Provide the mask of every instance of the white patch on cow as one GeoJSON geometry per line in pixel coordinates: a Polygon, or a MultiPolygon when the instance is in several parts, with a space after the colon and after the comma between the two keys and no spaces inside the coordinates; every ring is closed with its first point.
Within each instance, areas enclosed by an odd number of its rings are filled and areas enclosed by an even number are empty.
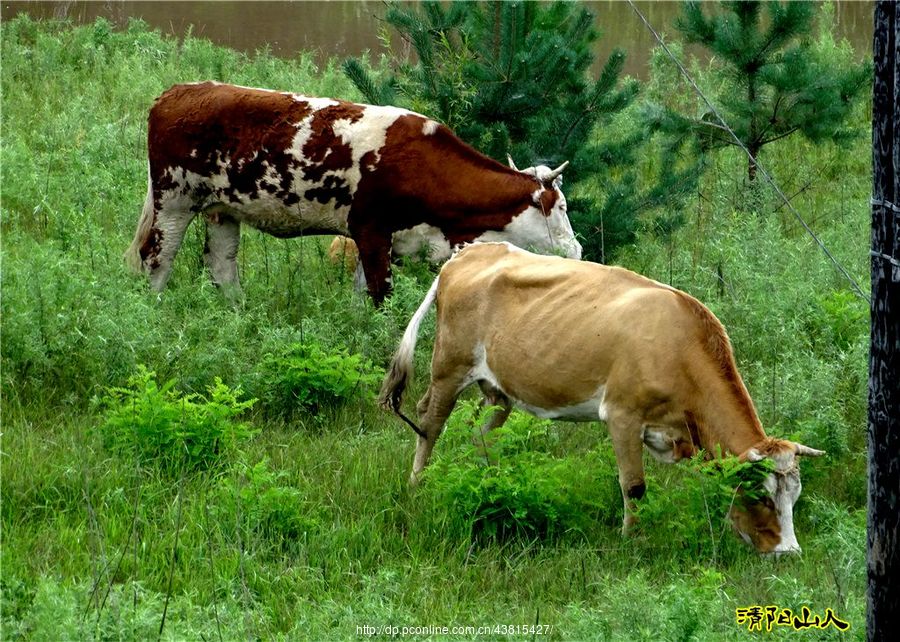
{"type": "MultiPolygon", "coordinates": [[[[375,152],[376,164],[381,157],[378,153],[385,143],[387,129],[401,116],[412,115],[418,115],[404,109],[387,106],[366,106],[362,118],[354,122],[347,120],[338,120],[333,125],[334,134],[341,136],[344,143],[351,146],[353,162],[353,167],[359,175],[358,166],[361,158],[368,152],[375,152]]],[[[354,185],[358,183],[359,177],[354,185]]]]}
{"type": "Polygon", "coordinates": [[[392,251],[398,256],[407,256],[416,255],[424,251],[428,261],[435,263],[448,259],[451,255],[452,249],[448,240],[440,229],[426,223],[422,223],[411,228],[394,232],[392,240],[392,251]]]}
{"type": "Polygon", "coordinates": [[[430,119],[426,119],[423,125],[422,131],[423,135],[429,136],[434,134],[437,130],[439,125],[436,121],[430,119]]]}
{"type": "Polygon", "coordinates": [[[330,98],[312,97],[294,93],[290,94],[295,101],[306,103],[314,111],[318,111],[324,108],[340,104],[339,101],[330,98]]]}
{"type": "Polygon", "coordinates": [[[642,441],[647,448],[648,452],[658,461],[662,463],[675,463],[674,443],[670,437],[663,431],[655,429],[651,427],[644,427],[642,430],[642,441]]]}
{"type": "MultiPolygon", "coordinates": [[[[802,550],[796,537],[793,522],[793,507],[800,494],[801,488],[799,473],[795,466],[793,453],[776,454],[772,457],[776,464],[776,472],[767,476],[763,482],[763,487],[773,501],[780,530],[780,540],[770,553],[776,556],[787,553],[798,553],[802,550]]],[[[738,531],[742,538],[750,544],[750,536],[742,531],[738,531]]],[[[754,461],[765,458],[764,456],[754,461]]]]}
{"type": "Polygon", "coordinates": [[[508,241],[519,247],[525,248],[532,246],[538,249],[552,250],[554,246],[548,224],[540,210],[530,205],[514,217],[503,230],[488,230],[473,240],[477,242],[499,242],[508,241]]]}
{"type": "Polygon", "coordinates": [[[801,551],[795,532],[793,522],[793,507],[800,494],[801,487],[799,472],[794,466],[793,453],[783,456],[775,455],[776,470],[781,472],[769,476],[764,483],[767,490],[774,488],[771,492],[773,501],[775,505],[780,527],[781,540],[772,552],[776,554],[801,551]]]}
{"type": "MultiPolygon", "coordinates": [[[[350,167],[328,171],[317,181],[305,180],[303,169],[309,163],[303,149],[313,135],[311,124],[316,111],[339,103],[329,99],[320,99],[294,95],[296,100],[305,102],[314,110],[302,120],[294,124],[297,130],[287,153],[295,159],[300,167],[292,175],[291,191],[301,196],[300,202],[292,209],[285,213],[289,223],[300,229],[298,223],[301,217],[305,228],[329,229],[346,234],[350,203],[339,205],[332,201],[309,200],[303,196],[307,191],[325,186],[327,181],[338,181],[346,187],[351,199],[355,194],[362,176],[360,165],[363,157],[370,152],[374,152],[374,159],[368,168],[374,171],[380,158],[379,152],[385,143],[387,130],[400,116],[413,114],[406,110],[393,107],[365,106],[361,118],[353,122],[348,119],[340,119],[331,123],[332,131],[351,149],[351,162],[350,167]]],[[[285,212],[283,205],[278,211],[285,212]]]]}
{"type": "Polygon", "coordinates": [[[476,381],[486,381],[492,386],[502,391],[502,387],[500,387],[494,374],[487,365],[486,348],[482,342],[478,342],[475,347],[473,355],[475,365],[461,383],[459,388],[458,393],[476,381]]]}
{"type": "MultiPolygon", "coordinates": [[[[527,207],[513,218],[502,230],[497,231],[493,230],[485,232],[474,240],[478,242],[495,242],[508,241],[521,248],[532,248],[540,252],[553,253],[562,253],[565,257],[580,259],[582,250],[581,246],[576,239],[567,215],[564,197],[559,193],[556,204],[551,211],[549,216],[545,216],[539,207],[531,206],[527,207]]],[[[534,195],[539,195],[542,190],[538,190],[534,195]]]]}
{"type": "Polygon", "coordinates": [[[541,419],[559,419],[573,421],[593,421],[598,419],[605,421],[608,415],[608,407],[605,402],[606,388],[601,385],[590,398],[575,404],[557,408],[542,408],[527,403],[509,394],[499,383],[495,375],[491,370],[487,362],[487,350],[482,342],[478,342],[475,347],[473,355],[475,364],[460,386],[459,391],[478,381],[485,381],[508,397],[515,406],[541,419]]]}
{"type": "Polygon", "coordinates": [[[559,408],[552,408],[548,409],[536,407],[514,399],[516,405],[527,412],[541,419],[554,419],[572,421],[592,421],[597,420],[606,421],[608,414],[608,409],[605,403],[605,386],[600,386],[596,392],[588,399],[579,403],[559,408]]]}

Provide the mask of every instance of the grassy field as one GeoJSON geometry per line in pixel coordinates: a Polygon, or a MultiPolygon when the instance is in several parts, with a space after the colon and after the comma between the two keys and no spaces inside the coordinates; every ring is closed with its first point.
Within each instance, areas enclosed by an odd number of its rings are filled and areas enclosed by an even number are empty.
{"type": "MultiPolygon", "coordinates": [[[[248,57],[191,37],[180,43],[135,23],[118,33],[103,21],[79,28],[18,18],[2,25],[2,578],[2,639],[155,639],[192,640],[359,638],[378,627],[548,625],[550,639],[655,640],[737,640],[767,636],[736,623],[735,608],[771,605],[821,615],[830,607],[851,628],[805,631],[774,625],[771,635],[787,639],[863,639],[865,603],[865,419],[867,308],[766,188],[747,195],[741,158],[722,153],[706,172],[681,229],[667,236],[645,229],[616,262],[692,293],[710,306],[730,331],[739,366],[768,432],[828,450],[828,457],[803,462],[804,490],[794,512],[803,555],[777,560],[760,558],[734,537],[721,517],[722,492],[697,467],[648,465],[648,491],[637,536],[620,537],[621,505],[608,435],[601,424],[547,424],[517,414],[496,445],[494,465],[487,468],[469,443],[473,408],[460,408],[437,447],[434,469],[417,493],[405,488],[414,444],[411,431],[371,403],[378,376],[434,275],[422,266],[404,266],[395,277],[395,293],[381,310],[352,293],[351,278],[328,262],[323,237],[281,241],[245,229],[239,258],[245,299],[236,308],[223,299],[201,269],[202,227],[192,225],[166,292],[157,300],[143,280],[127,273],[120,257],[132,237],[146,189],[146,113],[154,98],[174,82],[210,79],[358,100],[336,63],[318,69],[309,55],[281,61],[264,52],[248,57]],[[288,373],[310,370],[320,391],[300,405],[286,392],[288,373]],[[196,439],[169,441],[160,417],[171,410],[196,439]],[[243,412],[229,396],[240,387],[237,399],[259,399],[243,412]]],[[[861,134],[850,148],[814,147],[789,138],[762,158],[796,206],[867,291],[870,158],[867,107],[856,115],[861,134]]],[[[417,355],[417,372],[427,373],[432,328],[426,327],[417,355]]],[[[483,639],[546,637],[496,629],[483,639]]],[[[419,629],[413,639],[447,639],[433,630],[419,629]]]]}

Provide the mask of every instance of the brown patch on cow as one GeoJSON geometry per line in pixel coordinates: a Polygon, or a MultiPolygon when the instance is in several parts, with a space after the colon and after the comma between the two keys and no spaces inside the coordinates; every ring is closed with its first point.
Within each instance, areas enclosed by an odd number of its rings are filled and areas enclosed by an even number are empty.
{"type": "Polygon", "coordinates": [[[557,200],[558,192],[553,189],[545,189],[541,194],[539,199],[542,212],[545,217],[549,217],[557,200]]]}
{"type": "Polygon", "coordinates": [[[344,179],[333,176],[329,176],[325,178],[322,186],[310,189],[304,192],[304,198],[310,201],[317,201],[323,204],[333,201],[336,207],[340,207],[350,205],[353,199],[348,185],[344,179]]]}
{"type": "Polygon", "coordinates": [[[359,252],[355,243],[351,238],[343,236],[336,236],[333,240],[329,247],[328,252],[329,259],[332,265],[342,265],[348,274],[353,274],[358,263],[359,252]]]}
{"type": "Polygon", "coordinates": [[[455,136],[446,126],[439,125],[432,136],[421,135],[426,118],[412,114],[399,117],[388,129],[376,172],[365,172],[375,160],[364,155],[362,161],[362,177],[350,215],[350,221],[362,215],[370,218],[374,210],[379,219],[373,222],[386,233],[410,228],[422,222],[441,229],[451,246],[470,242],[487,231],[501,231],[520,213],[530,206],[536,206],[531,195],[542,187],[540,182],[533,177],[515,171],[481,154],[455,136]]]}
{"type": "Polygon", "coordinates": [[[781,541],[781,529],[774,503],[771,498],[767,497],[760,501],[751,503],[740,507],[734,506],[729,514],[734,529],[738,534],[743,533],[749,537],[753,546],[761,553],[771,553],[781,541]]]}
{"type": "Polygon", "coordinates": [[[152,227],[142,244],[139,251],[142,262],[148,263],[153,268],[158,267],[159,262],[156,258],[160,252],[163,233],[159,228],[152,227]]]}
{"type": "Polygon", "coordinates": [[[697,450],[692,443],[682,438],[680,438],[675,440],[673,447],[673,457],[676,462],[685,459],[691,459],[697,452],[697,450]]]}
{"type": "Polygon", "coordinates": [[[793,455],[796,451],[794,443],[790,441],[776,438],[766,438],[765,440],[753,446],[757,451],[761,455],[772,458],[774,460],[779,461],[782,455],[789,454],[793,455]]]}
{"type": "Polygon", "coordinates": [[[350,168],[353,163],[351,147],[333,130],[334,123],[343,120],[354,123],[363,117],[365,106],[339,101],[314,112],[307,102],[299,100],[290,94],[236,87],[212,83],[177,85],[161,95],[151,109],[148,127],[148,145],[151,177],[157,207],[162,193],[176,186],[170,171],[177,167],[204,177],[216,175],[224,170],[228,180],[226,186],[216,193],[205,184],[185,188],[191,195],[193,202],[191,210],[199,212],[212,203],[212,197],[234,203],[242,201],[242,197],[257,199],[262,191],[273,195],[287,206],[295,205],[301,198],[322,203],[334,202],[336,208],[351,204],[353,197],[346,180],[325,174],[350,168]],[[298,131],[297,124],[310,116],[311,133],[302,150],[302,164],[288,152],[298,131]],[[298,169],[306,181],[324,184],[299,195],[293,190],[293,176],[298,169]],[[277,185],[263,180],[269,167],[278,180],[277,185]]]}

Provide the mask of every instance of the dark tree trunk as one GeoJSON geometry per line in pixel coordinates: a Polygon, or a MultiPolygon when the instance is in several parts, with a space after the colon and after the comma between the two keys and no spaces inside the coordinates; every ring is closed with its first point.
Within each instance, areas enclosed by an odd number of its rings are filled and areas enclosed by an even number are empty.
{"type": "Polygon", "coordinates": [[[748,102],[751,107],[751,113],[748,134],[748,151],[751,155],[748,159],[748,181],[750,185],[754,185],[757,172],[756,160],[758,156],[760,149],[758,134],[759,128],[757,121],[757,106],[756,77],[753,73],[748,80],[748,102]]]}
{"type": "Polygon", "coordinates": [[[900,478],[900,320],[900,175],[900,53],[900,18],[897,4],[892,0],[879,0],[876,5],[874,22],[873,157],[871,350],[870,355],[868,437],[868,522],[867,551],[868,584],[867,637],[869,641],[895,639],[900,628],[900,478]]]}
{"type": "Polygon", "coordinates": [[[760,149],[758,146],[750,145],[752,146],[748,146],[748,150],[752,158],[748,158],[748,181],[750,185],[754,185],[755,183],[757,172],[757,166],[754,159],[757,159],[760,149]]]}

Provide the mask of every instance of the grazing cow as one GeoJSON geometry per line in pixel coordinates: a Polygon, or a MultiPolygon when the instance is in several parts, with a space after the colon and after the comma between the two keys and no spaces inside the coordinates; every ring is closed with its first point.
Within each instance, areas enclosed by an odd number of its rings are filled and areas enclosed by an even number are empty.
{"type": "Polygon", "coordinates": [[[237,255],[241,222],[280,238],[319,233],[349,235],[357,244],[370,295],[379,304],[390,290],[390,257],[394,233],[409,229],[449,256],[452,246],[478,240],[503,240],[579,259],[581,251],[566,214],[566,201],[558,186],[565,163],[554,170],[541,166],[518,172],[486,157],[459,140],[448,128],[423,116],[395,107],[372,106],[281,92],[208,82],[177,85],[163,93],[151,108],[148,124],[149,187],[135,237],[125,259],[136,270],[147,269],[153,289],[163,289],[188,224],[200,213],[208,219],[205,260],[215,283],[238,285],[237,255]]]}
{"type": "Polygon", "coordinates": [[[606,420],[616,457],[625,508],[623,532],[634,523],[633,502],[645,494],[642,445],[659,461],[674,462],[704,448],[707,453],[730,452],[749,462],[771,457],[775,471],[766,479],[763,499],[733,508],[731,518],[737,532],[761,552],[781,553],[800,550],[793,528],[792,511],[801,489],[797,456],[825,454],[797,443],[767,437],[736,367],[730,342],[720,322],[706,307],[689,295],[621,268],[533,254],[504,243],[468,245],[446,263],[409,323],[381,389],[379,404],[400,413],[402,394],[413,373],[413,353],[420,324],[432,303],[438,301],[430,386],[418,406],[421,429],[407,419],[419,434],[411,479],[416,484],[459,394],[472,383],[478,383],[488,403],[499,408],[488,418],[483,433],[503,424],[514,404],[539,417],[581,421],[606,420]]]}
{"type": "MultiPolygon", "coordinates": [[[[423,256],[426,261],[433,264],[440,264],[451,256],[451,248],[445,243],[432,244],[432,238],[427,235],[419,234],[416,229],[399,231],[394,233],[392,241],[392,259],[405,256],[423,256]]],[[[341,236],[335,236],[328,250],[329,261],[336,266],[342,266],[348,274],[354,275],[354,285],[358,291],[366,288],[366,281],[359,258],[359,250],[352,238],[341,236]]]]}
{"type": "Polygon", "coordinates": [[[329,247],[328,254],[330,262],[336,266],[342,266],[348,274],[353,274],[356,270],[359,264],[358,257],[358,250],[355,244],[351,238],[343,236],[335,236],[329,247]]]}

